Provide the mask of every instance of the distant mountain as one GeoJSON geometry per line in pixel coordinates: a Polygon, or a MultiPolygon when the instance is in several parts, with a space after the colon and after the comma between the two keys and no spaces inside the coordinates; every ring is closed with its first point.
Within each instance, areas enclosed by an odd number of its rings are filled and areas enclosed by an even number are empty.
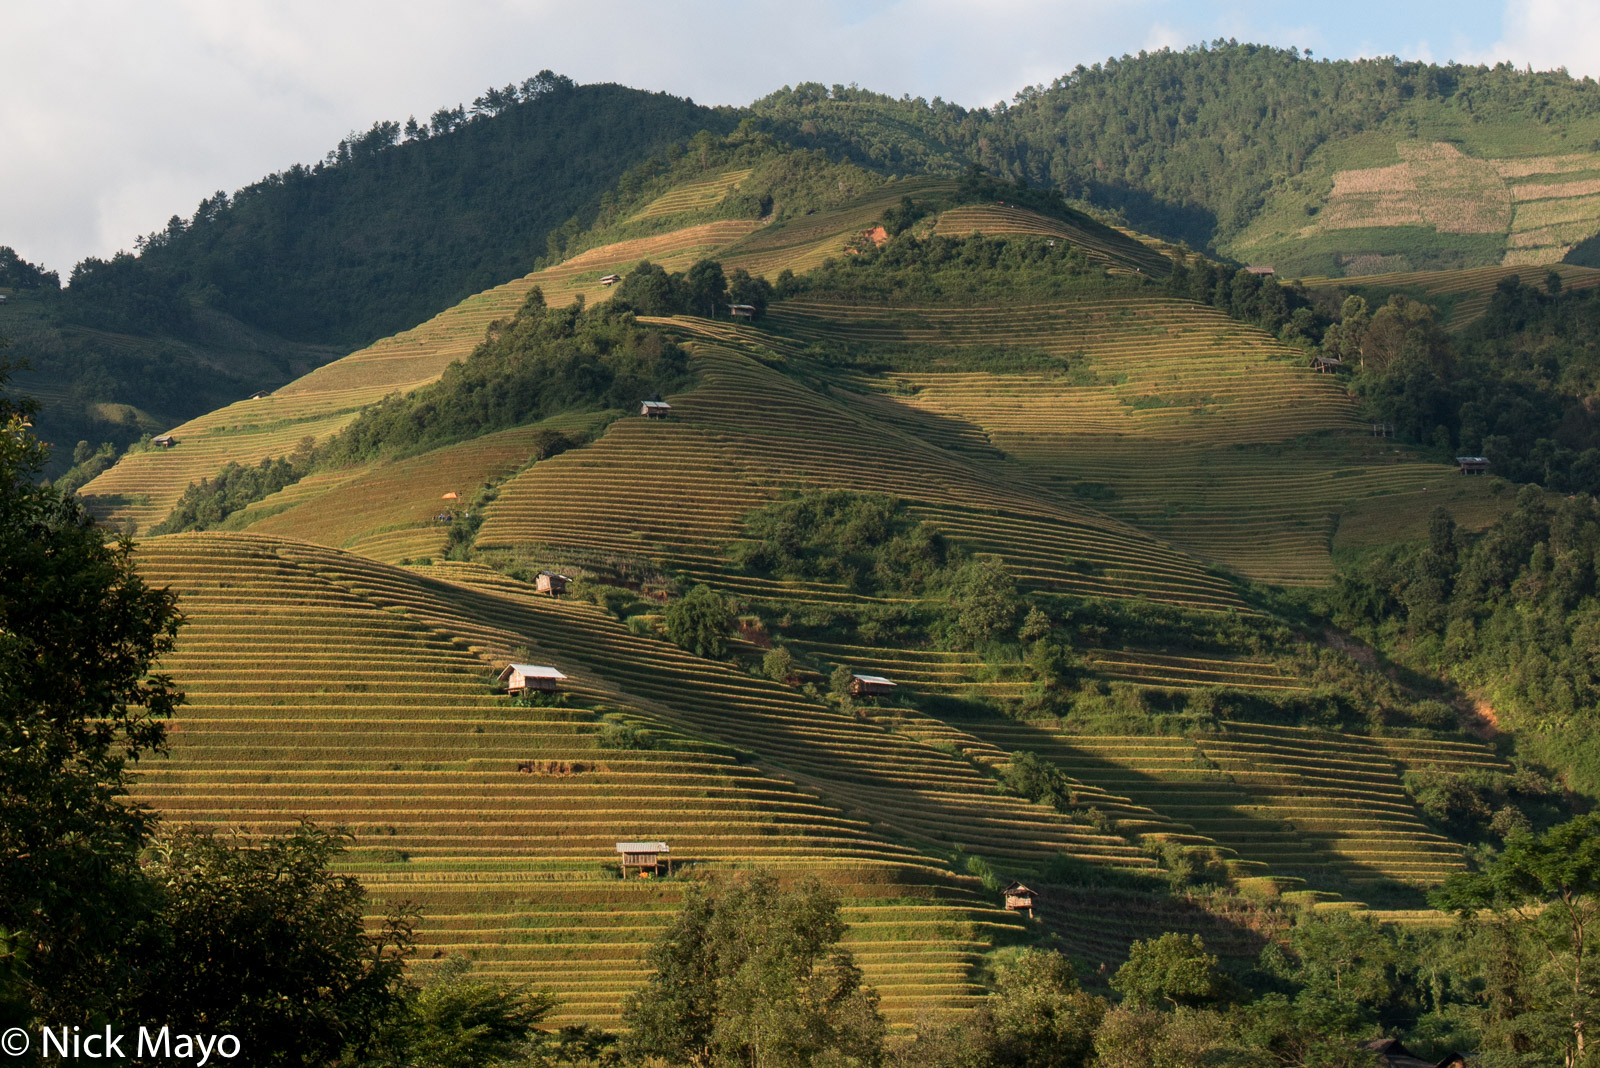
{"type": "Polygon", "coordinates": [[[1124,56],[1019,92],[1012,104],[971,111],[946,102],[882,96],[858,89],[807,84],[773,94],[751,106],[768,129],[800,146],[821,147],[883,170],[950,172],[973,163],[994,174],[1046,186],[1122,215],[1133,227],[1243,261],[1269,263],[1296,273],[1330,275],[1559,261],[1600,230],[1600,86],[1563,73],[1378,60],[1329,61],[1288,49],[1218,41],[1207,47],[1124,56]]]}
{"type": "MultiPolygon", "coordinates": [[[[975,168],[1002,179],[1051,189],[1146,233],[1287,274],[1337,277],[1428,269],[1591,261],[1600,223],[1600,86],[1552,73],[1374,60],[1328,62],[1291,50],[1218,41],[1208,46],[1114,59],[1019,92],[1013,102],[983,109],[809,82],[777,91],[743,109],[699,107],[688,100],[611,85],[580,86],[548,72],[419,121],[381,122],[342,141],[320,164],[292,166],[230,196],[220,193],[138,242],[139,253],[78,264],[61,301],[35,290],[23,324],[0,307],[0,334],[11,334],[37,374],[21,381],[69,398],[46,411],[42,425],[53,440],[127,441],[202,413],[236,392],[271,387],[328,358],[422,321],[466,296],[572,253],[600,227],[612,238],[658,227],[663,206],[644,208],[637,199],[735,127],[767,143],[810,150],[818,163],[851,164],[873,181],[892,176],[956,176],[975,168]],[[173,369],[208,386],[199,392],[149,387],[173,369]]],[[[722,218],[756,218],[771,207],[751,192],[718,205],[722,218]]],[[[823,187],[805,177],[756,175],[822,205],[823,187]]],[[[835,183],[834,196],[864,187],[835,183]]]]}

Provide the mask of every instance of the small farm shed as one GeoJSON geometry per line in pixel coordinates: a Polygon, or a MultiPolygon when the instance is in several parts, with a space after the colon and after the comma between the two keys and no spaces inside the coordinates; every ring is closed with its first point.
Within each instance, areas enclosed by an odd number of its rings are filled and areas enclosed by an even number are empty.
{"type": "Polygon", "coordinates": [[[270,391],[264,390],[258,390],[250,395],[248,399],[254,400],[263,399],[270,396],[270,391]]]}
{"type": "Polygon", "coordinates": [[[735,318],[743,318],[749,320],[754,320],[756,313],[756,306],[748,304],[729,304],[730,317],[735,318]]]}
{"type": "Polygon", "coordinates": [[[1342,367],[1342,360],[1336,357],[1331,357],[1323,355],[1313,355],[1310,361],[1310,366],[1319,373],[1324,373],[1330,371],[1335,371],[1342,367]]]}
{"type": "Polygon", "coordinates": [[[1452,1052],[1437,1062],[1420,1057],[1405,1047],[1397,1038],[1381,1038],[1365,1043],[1363,1048],[1376,1056],[1377,1063],[1385,1068],[1456,1068],[1467,1063],[1465,1057],[1457,1052],[1452,1052]]]}
{"type": "Polygon", "coordinates": [[[163,434],[151,437],[151,444],[156,447],[163,448],[170,448],[175,446],[179,441],[170,434],[163,434]]]}
{"type": "Polygon", "coordinates": [[[1486,458],[1481,456],[1458,456],[1456,459],[1461,475],[1480,475],[1485,474],[1491,462],[1486,458]]]}
{"type": "Polygon", "coordinates": [[[1025,912],[1032,919],[1036,895],[1035,891],[1021,883],[1015,881],[1003,889],[1004,905],[1007,909],[1018,912],[1025,912]]]}
{"type": "Polygon", "coordinates": [[[1245,272],[1253,275],[1268,276],[1275,275],[1275,270],[1273,266],[1259,265],[1252,265],[1245,268],[1245,272]]]}
{"type": "Polygon", "coordinates": [[[555,692],[567,677],[555,667],[512,663],[508,665],[499,675],[499,682],[506,687],[508,694],[523,694],[531,692],[555,692]]]}
{"type": "Polygon", "coordinates": [[[859,674],[853,674],[849,689],[851,696],[867,697],[890,696],[896,688],[896,684],[888,679],[880,676],[859,674]]]}
{"type": "Polygon", "coordinates": [[[650,418],[667,418],[671,410],[671,405],[664,401],[654,400],[641,401],[640,415],[650,418]]]}
{"type": "Polygon", "coordinates": [[[636,868],[640,877],[672,873],[669,844],[659,841],[654,842],[617,842],[615,848],[620,857],[621,876],[627,879],[629,868],[636,868]]]}
{"type": "Polygon", "coordinates": [[[536,579],[536,592],[547,594],[554,597],[558,597],[565,592],[570,579],[566,576],[548,571],[540,571],[536,579]]]}
{"type": "Polygon", "coordinates": [[[600,284],[604,287],[611,287],[621,281],[621,276],[617,274],[613,273],[604,276],[600,278],[600,284]]]}

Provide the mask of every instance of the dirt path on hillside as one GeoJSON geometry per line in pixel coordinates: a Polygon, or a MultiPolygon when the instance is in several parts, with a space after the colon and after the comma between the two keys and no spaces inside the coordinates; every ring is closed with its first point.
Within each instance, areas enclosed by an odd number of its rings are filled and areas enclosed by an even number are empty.
{"type": "Polygon", "coordinates": [[[1491,704],[1481,696],[1468,697],[1469,707],[1463,711],[1462,724],[1467,731],[1486,741],[1491,741],[1500,735],[1501,729],[1497,714],[1491,704]]]}

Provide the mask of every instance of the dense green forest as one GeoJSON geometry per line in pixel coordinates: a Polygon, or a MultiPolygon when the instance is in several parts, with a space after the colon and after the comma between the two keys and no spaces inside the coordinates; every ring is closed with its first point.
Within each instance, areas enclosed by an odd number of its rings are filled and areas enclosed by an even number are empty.
{"type": "Polygon", "coordinates": [[[658,331],[640,327],[628,311],[605,304],[586,310],[581,301],[562,309],[547,308],[541,290],[534,288],[513,320],[491,327],[489,338],[465,360],[451,365],[438,382],[407,395],[392,397],[368,410],[329,443],[323,453],[324,462],[332,464],[415,453],[566,412],[622,408],[682,386],[687,377],[687,355],[658,331]]]}
{"type": "Polygon", "coordinates": [[[461,298],[527,272],[547,250],[546,234],[572,216],[596,210],[602,195],[632,163],[704,129],[731,129],[734,117],[679,98],[608,85],[580,86],[547,71],[517,86],[488,92],[471,106],[439,109],[427,123],[383,121],[340,142],[319,164],[293,166],[240,190],[207,198],[188,219],[175,216],[164,229],[142,238],[138,258],[85,261],[74,269],[70,293],[81,314],[128,315],[122,295],[138,290],[145,312],[129,326],[159,327],[158,318],[181,319],[184,299],[198,299],[253,326],[293,339],[356,346],[415,324],[461,298]]]}
{"type": "Polygon", "coordinates": [[[463,297],[526,272],[551,252],[550,233],[567,220],[592,220],[612,183],[641,158],[666,151],[700,130],[727,131],[736,121],[729,112],[700,107],[679,98],[607,85],[580,86],[546,71],[518,86],[489,90],[469,107],[441,108],[425,122],[380,122],[341,141],[321,162],[290,167],[230,195],[222,191],[135,243],[137,252],[87,258],[72,269],[68,288],[60,288],[57,274],[0,247],[0,288],[13,291],[0,309],[0,327],[27,366],[18,383],[45,398],[39,428],[54,449],[45,474],[58,477],[70,467],[74,443],[126,445],[261,389],[275,387],[378,337],[412,326],[463,297]]]}
{"type": "Polygon", "coordinates": [[[1501,724],[1517,731],[1521,750],[1569,774],[1569,786],[1590,795],[1600,790],[1600,756],[1595,709],[1600,703],[1600,673],[1594,655],[1600,628],[1600,506],[1588,496],[1551,503],[1532,486],[1523,490],[1513,511],[1477,538],[1464,537],[1444,513],[1434,515],[1429,543],[1393,547],[1343,571],[1330,601],[1334,621],[1352,628],[1406,663],[1446,676],[1464,690],[1485,700],[1501,724]]]}
{"type": "Polygon", "coordinates": [[[1600,85],[1559,72],[1527,73],[1503,64],[1491,68],[1378,59],[1318,61],[1300,50],[1218,40],[1205,45],[1127,55],[1071,71],[1048,84],[1024,88],[1010,101],[971,110],[942,100],[887,96],[859,88],[805,83],[772,94],[750,105],[763,127],[798,146],[818,147],[890,173],[957,173],[972,162],[999,176],[1054,188],[1074,199],[1122,214],[1132,226],[1201,248],[1219,248],[1242,232],[1286,181],[1299,174],[1318,148],[1369,130],[1393,128],[1397,137],[1416,136],[1419,125],[1434,121],[1472,126],[1501,122],[1525,126],[1554,146],[1560,144],[1564,122],[1593,115],[1600,104],[1600,85]]]}

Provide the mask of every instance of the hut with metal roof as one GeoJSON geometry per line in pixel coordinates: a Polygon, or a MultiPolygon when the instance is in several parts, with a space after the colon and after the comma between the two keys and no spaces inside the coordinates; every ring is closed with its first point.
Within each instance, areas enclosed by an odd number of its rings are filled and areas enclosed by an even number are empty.
{"type": "Polygon", "coordinates": [[[669,416],[671,409],[671,405],[664,401],[656,400],[647,400],[641,402],[640,414],[648,418],[663,419],[669,416]]]}
{"type": "Polygon", "coordinates": [[[652,875],[671,874],[672,860],[668,844],[663,841],[628,841],[616,843],[615,849],[620,858],[619,863],[622,877],[627,879],[630,869],[636,870],[639,877],[648,877],[652,875]]]}
{"type": "Polygon", "coordinates": [[[509,694],[520,695],[537,692],[558,692],[560,685],[567,677],[556,668],[549,666],[512,663],[506,666],[499,675],[499,681],[509,694]]]}

